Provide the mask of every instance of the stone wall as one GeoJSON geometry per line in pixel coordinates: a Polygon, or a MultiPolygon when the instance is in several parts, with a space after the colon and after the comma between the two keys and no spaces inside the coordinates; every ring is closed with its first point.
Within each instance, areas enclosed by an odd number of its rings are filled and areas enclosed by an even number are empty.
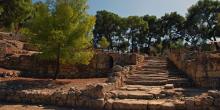
{"type": "Polygon", "coordinates": [[[213,90],[209,90],[209,91],[198,96],[190,97],[186,97],[181,99],[171,100],[147,100],[143,101],[134,100],[135,103],[129,102],[131,103],[117,102],[118,101],[112,103],[108,99],[103,91],[107,86],[107,84],[99,84],[95,86],[95,88],[91,87],[91,89],[83,90],[78,90],[74,88],[71,88],[67,91],[61,91],[49,92],[37,90],[26,90],[16,91],[8,89],[0,89],[0,101],[17,102],[23,103],[38,104],[43,104],[60,106],[86,108],[94,110],[119,110],[120,108],[124,108],[126,110],[219,110],[220,104],[220,91],[213,90]]]}
{"type": "Polygon", "coordinates": [[[195,52],[185,50],[181,49],[183,50],[173,50],[169,52],[168,51],[168,56],[171,61],[180,69],[184,71],[195,83],[198,87],[213,88],[220,88],[220,53],[210,52],[201,52],[193,51],[195,52]]]}
{"type": "MultiPolygon", "coordinates": [[[[144,60],[144,56],[136,54],[129,54],[109,53],[99,53],[95,55],[95,57],[90,61],[92,62],[88,65],[62,65],[60,66],[61,72],[58,77],[61,78],[79,78],[100,77],[105,77],[110,73],[113,66],[116,65],[120,65],[124,66],[129,65],[135,65],[140,63],[144,60]]],[[[2,67],[10,69],[21,70],[22,72],[22,76],[27,77],[44,77],[42,78],[52,77],[55,70],[55,65],[54,67],[55,62],[43,60],[41,60],[35,55],[21,55],[17,56],[6,57],[2,60],[0,60],[0,67],[2,67]]]]}
{"type": "Polygon", "coordinates": [[[107,93],[108,91],[116,89],[123,86],[123,83],[129,72],[136,68],[136,66],[135,65],[127,66],[116,69],[114,69],[114,74],[110,77],[108,82],[104,83],[100,83],[95,85],[89,85],[85,88],[87,89],[80,90],[74,87],[73,87],[68,90],[59,90],[51,92],[52,91],[44,91],[43,89],[37,90],[24,89],[24,90],[20,89],[16,89],[8,88],[6,84],[1,83],[0,90],[0,101],[17,102],[21,103],[42,104],[55,105],[69,107],[73,107],[88,108],[92,109],[99,110],[103,109],[107,103],[108,96],[109,97],[111,97],[107,93]]]}

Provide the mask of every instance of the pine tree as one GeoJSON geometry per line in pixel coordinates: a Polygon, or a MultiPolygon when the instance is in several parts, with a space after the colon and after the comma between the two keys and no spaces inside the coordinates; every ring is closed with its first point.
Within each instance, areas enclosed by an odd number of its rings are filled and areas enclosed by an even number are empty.
{"type": "Polygon", "coordinates": [[[87,14],[87,10],[86,0],[49,0],[44,3],[40,2],[35,4],[36,12],[33,19],[31,21],[29,27],[31,35],[31,39],[33,43],[39,46],[41,53],[40,57],[50,60],[56,60],[56,71],[54,77],[55,80],[60,71],[60,64],[89,64],[89,62],[93,56],[92,39],[92,29],[94,25],[95,21],[94,17],[87,14]]]}

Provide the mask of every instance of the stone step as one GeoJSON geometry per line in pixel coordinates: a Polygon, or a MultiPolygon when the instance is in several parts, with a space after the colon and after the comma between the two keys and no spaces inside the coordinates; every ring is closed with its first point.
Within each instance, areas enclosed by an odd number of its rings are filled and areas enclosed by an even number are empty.
{"type": "Polygon", "coordinates": [[[136,71],[142,72],[141,71],[145,72],[158,73],[164,73],[169,72],[165,69],[158,69],[144,68],[138,68],[136,71]]]}
{"type": "Polygon", "coordinates": [[[149,81],[135,80],[136,81],[132,80],[126,80],[125,83],[131,85],[141,85],[154,86],[159,86],[167,84],[167,80],[153,81],[149,81]]]}
{"type": "Polygon", "coordinates": [[[163,60],[164,61],[156,60],[146,60],[145,63],[155,63],[168,64],[170,62],[163,60]]]}
{"type": "Polygon", "coordinates": [[[112,98],[116,99],[114,98],[123,99],[140,99],[151,100],[157,98],[153,96],[155,95],[153,94],[148,93],[150,92],[144,91],[133,91],[121,90],[117,90],[115,91],[111,91],[111,94],[113,94],[113,96],[112,98]]]}
{"type": "Polygon", "coordinates": [[[185,110],[186,108],[185,102],[180,100],[171,100],[167,99],[153,100],[145,100],[129,99],[120,99],[112,100],[114,99],[110,99],[108,100],[107,101],[106,108],[104,109],[109,110],[185,110]]]}
{"type": "MultiPolygon", "coordinates": [[[[133,74],[129,76],[134,77],[168,77],[170,76],[166,73],[155,73],[149,74],[151,73],[147,74],[143,74],[145,73],[141,74],[140,73],[138,74],[133,74]]],[[[173,76],[172,75],[172,77],[173,77],[173,76]]]]}
{"type": "Polygon", "coordinates": [[[164,66],[154,65],[143,65],[142,68],[146,68],[159,69],[164,69],[162,70],[167,69],[167,66],[164,66]]]}
{"type": "Polygon", "coordinates": [[[105,110],[147,110],[148,106],[148,101],[146,100],[142,100],[126,99],[120,99],[112,100],[114,99],[109,99],[109,101],[108,99],[105,107],[105,110]]]}
{"type": "Polygon", "coordinates": [[[158,81],[163,80],[168,80],[168,78],[164,77],[129,77],[126,79],[131,80],[136,80],[134,81],[142,80],[153,81],[160,80],[158,81]]]}
{"type": "Polygon", "coordinates": [[[134,91],[148,91],[158,89],[162,89],[165,87],[163,86],[152,86],[138,85],[125,85],[125,86],[120,88],[120,90],[134,91]]]}
{"type": "Polygon", "coordinates": [[[167,75],[169,73],[163,72],[159,72],[145,71],[141,71],[135,70],[137,71],[134,71],[130,74],[135,75],[135,74],[138,75],[151,75],[149,74],[157,75],[155,74],[167,75]]]}
{"type": "Polygon", "coordinates": [[[169,65],[165,63],[153,63],[149,62],[142,65],[147,66],[163,66],[167,67],[169,65]]]}

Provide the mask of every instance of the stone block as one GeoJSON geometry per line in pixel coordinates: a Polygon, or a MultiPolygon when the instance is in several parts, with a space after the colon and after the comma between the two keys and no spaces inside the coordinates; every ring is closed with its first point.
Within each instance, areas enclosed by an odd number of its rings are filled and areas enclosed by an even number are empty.
{"type": "Polygon", "coordinates": [[[160,109],[163,110],[175,110],[175,105],[171,102],[166,102],[162,104],[160,109]]]}
{"type": "Polygon", "coordinates": [[[151,110],[160,110],[161,109],[161,105],[166,102],[163,100],[152,100],[148,102],[148,109],[151,110]]]}
{"type": "Polygon", "coordinates": [[[216,98],[220,98],[220,91],[214,90],[209,90],[208,93],[208,95],[213,97],[216,98]]]}
{"type": "Polygon", "coordinates": [[[173,89],[174,87],[174,85],[172,84],[166,84],[165,86],[164,84],[164,89],[173,89]]]}

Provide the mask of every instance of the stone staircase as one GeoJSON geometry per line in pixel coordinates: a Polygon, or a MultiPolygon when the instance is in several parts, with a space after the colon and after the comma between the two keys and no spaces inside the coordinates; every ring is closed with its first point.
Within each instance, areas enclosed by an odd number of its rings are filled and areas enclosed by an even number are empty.
{"type": "Polygon", "coordinates": [[[191,81],[188,79],[186,77],[183,73],[179,71],[175,68],[173,66],[171,67],[169,66],[168,68],[169,62],[165,59],[161,59],[161,58],[159,59],[150,59],[145,61],[144,65],[143,65],[135,71],[134,70],[134,74],[130,75],[126,81],[124,82],[128,85],[137,85],[154,86],[162,86],[168,84],[173,84],[175,88],[176,87],[191,87],[191,81]]]}
{"type": "MultiPolygon", "coordinates": [[[[110,109],[115,110],[164,110],[162,109],[168,110],[181,109],[181,102],[183,106],[184,105],[181,101],[182,96],[183,97],[190,97],[194,95],[195,94],[202,93],[203,91],[204,90],[196,89],[192,89],[192,84],[191,80],[186,77],[185,75],[169,62],[164,58],[152,58],[145,60],[145,62],[130,75],[125,82],[125,86],[117,90],[114,90],[109,93],[111,97],[107,102],[111,105],[112,105],[110,109]]],[[[105,109],[109,109],[108,107],[105,109]]]]}

